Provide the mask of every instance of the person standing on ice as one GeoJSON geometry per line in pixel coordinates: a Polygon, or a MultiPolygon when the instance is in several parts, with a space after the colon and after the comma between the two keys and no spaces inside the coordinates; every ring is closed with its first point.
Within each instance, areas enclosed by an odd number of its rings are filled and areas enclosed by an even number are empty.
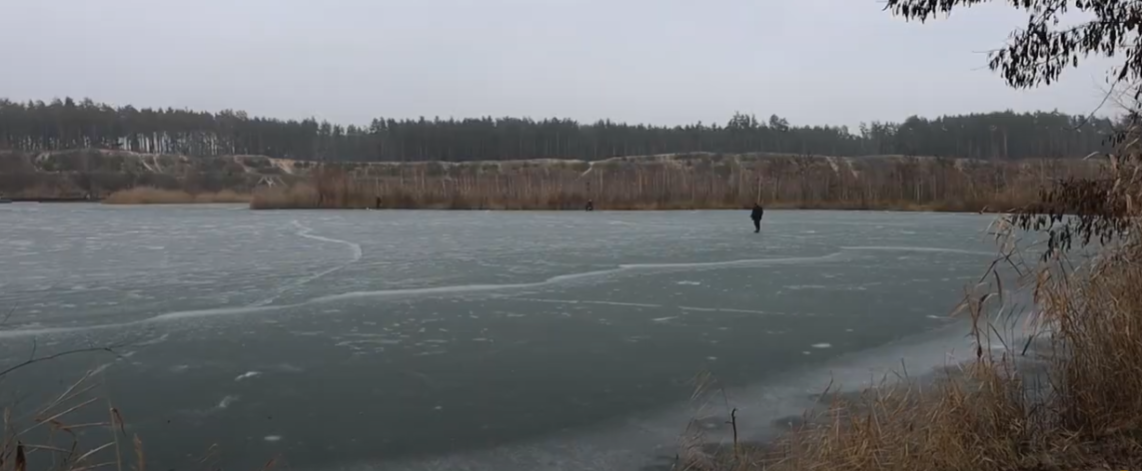
{"type": "Polygon", "coordinates": [[[762,185],[763,181],[761,175],[759,175],[757,185],[757,195],[753,209],[752,209],[750,218],[755,226],[755,233],[760,233],[761,221],[764,214],[764,210],[761,204],[762,196],[762,185]]]}
{"type": "Polygon", "coordinates": [[[763,208],[760,204],[760,202],[755,202],[755,205],[752,210],[750,217],[755,227],[755,233],[759,233],[764,212],[763,208]]]}

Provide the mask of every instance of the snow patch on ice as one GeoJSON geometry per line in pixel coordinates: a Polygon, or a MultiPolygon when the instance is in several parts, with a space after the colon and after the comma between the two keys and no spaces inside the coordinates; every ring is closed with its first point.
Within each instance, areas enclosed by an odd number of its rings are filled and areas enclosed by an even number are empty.
{"type": "Polygon", "coordinates": [[[227,395],[215,406],[219,409],[227,409],[228,407],[239,399],[239,396],[233,395],[227,395]]]}

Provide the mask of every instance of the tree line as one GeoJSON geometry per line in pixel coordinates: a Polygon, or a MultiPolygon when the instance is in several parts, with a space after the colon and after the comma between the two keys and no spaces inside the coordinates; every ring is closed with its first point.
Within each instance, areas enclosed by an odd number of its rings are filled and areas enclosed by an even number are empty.
{"type": "Polygon", "coordinates": [[[858,156],[895,154],[999,160],[1080,157],[1106,149],[1118,123],[1108,118],[1090,118],[1057,112],[1018,113],[1010,111],[926,118],[912,116],[899,123],[881,122],[862,123],[855,131],[845,126],[794,125],[775,114],[762,122],[753,115],[737,113],[724,124],[700,122],[680,127],[619,123],[604,119],[587,125],[570,119],[491,118],[441,119],[375,119],[367,126],[333,124],[313,119],[289,120],[250,116],[243,111],[225,110],[214,113],[181,109],[134,108],[67,98],[63,100],[18,102],[0,99],[0,148],[31,152],[85,148],[118,149],[136,152],[203,156],[249,154],[308,160],[382,161],[450,161],[505,160],[545,158],[595,160],[619,156],[701,152],[730,153],[761,152],[806,155],[858,156]]]}

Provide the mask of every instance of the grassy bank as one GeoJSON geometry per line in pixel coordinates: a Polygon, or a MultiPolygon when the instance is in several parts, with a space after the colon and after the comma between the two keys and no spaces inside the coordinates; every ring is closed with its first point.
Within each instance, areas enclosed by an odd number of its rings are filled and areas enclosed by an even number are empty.
{"type": "MultiPolygon", "coordinates": [[[[83,198],[88,195],[95,200],[103,199],[115,192],[142,187],[149,187],[195,194],[220,192],[226,190],[241,194],[249,194],[260,182],[288,180],[292,179],[293,166],[286,171],[278,167],[293,161],[283,161],[262,156],[237,155],[208,157],[190,157],[183,155],[149,154],[97,149],[75,149],[37,153],[0,150],[0,195],[13,198],[45,200],[83,198]]],[[[306,163],[298,162],[298,173],[303,174],[306,163]]]]}
{"type": "Polygon", "coordinates": [[[139,187],[115,192],[102,200],[102,204],[127,205],[160,204],[201,204],[224,203],[248,203],[252,200],[249,194],[241,194],[228,190],[192,194],[182,190],[167,190],[148,187],[139,187]]]}
{"type": "Polygon", "coordinates": [[[1003,162],[907,157],[838,158],[813,156],[735,155],[698,154],[614,159],[599,162],[545,161],[329,165],[309,173],[305,182],[256,190],[250,206],[255,209],[307,209],[316,208],[581,210],[589,199],[601,210],[735,209],[749,207],[757,198],[774,208],[969,211],[1002,211],[1036,202],[1040,188],[1059,178],[1090,176],[1099,166],[1083,160],[1046,160],[1003,162]]]}
{"type": "Polygon", "coordinates": [[[597,209],[626,210],[655,209],[735,209],[749,206],[760,197],[769,207],[819,209],[875,209],[1000,212],[1035,200],[1039,188],[1059,178],[1092,176],[1101,164],[1077,159],[1003,161],[897,156],[841,157],[776,154],[716,154],[704,153],[622,157],[598,161],[544,160],[450,162],[316,162],[247,155],[200,157],[92,149],[79,149],[38,153],[0,151],[0,194],[10,198],[52,199],[105,198],[114,193],[144,186],[195,195],[228,190],[241,195],[254,193],[252,207],[259,209],[317,208],[488,209],[581,209],[592,199],[597,209]]]}
{"type": "MultiPolygon", "coordinates": [[[[745,198],[729,200],[704,200],[637,198],[596,198],[592,195],[558,192],[526,198],[510,198],[493,190],[480,194],[463,192],[450,195],[430,191],[422,193],[398,188],[373,189],[366,184],[358,184],[351,181],[342,181],[331,184],[299,183],[290,187],[256,190],[249,201],[251,209],[420,209],[443,210],[583,210],[588,200],[593,201],[596,209],[618,211],[661,210],[719,210],[751,208],[754,201],[745,198]]],[[[924,211],[945,212],[980,212],[997,213],[1034,203],[1038,187],[1025,191],[1007,192],[988,198],[930,200],[921,202],[906,200],[762,200],[768,209],[847,210],[924,211]]]]}

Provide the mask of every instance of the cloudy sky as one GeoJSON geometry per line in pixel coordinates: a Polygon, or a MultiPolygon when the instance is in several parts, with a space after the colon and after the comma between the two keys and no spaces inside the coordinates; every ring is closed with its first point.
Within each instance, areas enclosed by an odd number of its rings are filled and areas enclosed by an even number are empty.
{"type": "Polygon", "coordinates": [[[1091,113],[1103,99],[1108,61],[1098,60],[1068,71],[1061,84],[1033,91],[1012,91],[986,67],[986,51],[1002,45],[1011,29],[1025,22],[1024,16],[999,2],[956,13],[949,19],[923,25],[891,17],[876,0],[31,0],[0,0],[0,96],[20,100],[73,96],[120,104],[218,110],[229,108],[282,118],[316,117],[346,124],[365,124],[374,117],[552,116],[668,124],[726,121],[734,111],[787,117],[792,123],[857,125],[861,121],[902,119],[914,113],[927,116],[1007,109],[1055,109],[1075,113],[1091,113]]]}

